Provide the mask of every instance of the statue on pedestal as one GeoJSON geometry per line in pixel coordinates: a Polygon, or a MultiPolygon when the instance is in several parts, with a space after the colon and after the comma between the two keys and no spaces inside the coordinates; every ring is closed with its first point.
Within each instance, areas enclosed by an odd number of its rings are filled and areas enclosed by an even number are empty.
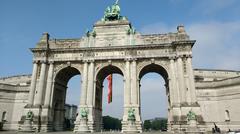
{"type": "Polygon", "coordinates": [[[29,110],[26,115],[26,116],[23,126],[22,126],[20,131],[25,132],[34,132],[35,130],[32,125],[32,123],[34,116],[33,112],[29,110]]]}
{"type": "Polygon", "coordinates": [[[88,126],[87,122],[88,120],[88,113],[89,113],[88,109],[84,108],[81,108],[80,111],[80,124],[78,128],[78,132],[83,133],[85,133],[90,132],[88,126]]]}
{"type": "Polygon", "coordinates": [[[128,128],[126,132],[129,133],[137,133],[138,132],[137,129],[135,121],[136,121],[135,113],[135,109],[134,108],[130,108],[128,111],[128,128]]]}
{"type": "Polygon", "coordinates": [[[188,127],[186,133],[191,134],[196,134],[200,132],[200,131],[197,127],[197,118],[195,117],[197,117],[195,113],[191,110],[190,110],[187,115],[187,118],[189,126],[188,127]]]}

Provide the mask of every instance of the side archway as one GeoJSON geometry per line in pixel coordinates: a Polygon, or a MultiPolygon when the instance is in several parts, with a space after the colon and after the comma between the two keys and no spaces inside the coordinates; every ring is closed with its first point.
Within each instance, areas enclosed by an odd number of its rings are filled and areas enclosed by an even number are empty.
{"type": "MultiPolygon", "coordinates": [[[[56,71],[54,78],[53,90],[52,97],[52,104],[53,129],[55,131],[60,131],[70,129],[66,127],[69,125],[66,125],[67,121],[65,114],[65,108],[67,92],[68,84],[71,78],[77,75],[81,75],[81,73],[79,69],[75,67],[70,66],[64,67],[63,67],[56,71]]],[[[79,82],[80,84],[80,81],[79,82]]]]}
{"type": "Polygon", "coordinates": [[[124,77],[124,75],[123,70],[119,67],[115,65],[111,64],[113,65],[107,65],[103,66],[96,72],[96,76],[95,78],[96,82],[95,87],[95,101],[94,99],[95,114],[96,130],[99,131],[101,130],[104,124],[103,123],[102,116],[103,98],[103,85],[104,81],[108,75],[112,74],[116,74],[120,75],[124,77]]]}
{"type": "MultiPolygon", "coordinates": [[[[138,74],[139,84],[139,90],[140,95],[139,96],[140,99],[139,100],[141,109],[140,108],[142,120],[151,119],[155,118],[158,116],[164,117],[167,116],[168,120],[171,115],[170,108],[170,100],[169,79],[169,74],[167,70],[163,65],[156,63],[148,63],[150,64],[146,64],[141,67],[138,74]],[[156,113],[154,113],[154,118],[153,115],[146,114],[145,112],[143,113],[144,110],[142,106],[144,106],[145,103],[141,103],[142,98],[144,100],[144,97],[146,101],[144,101],[142,102],[151,103],[149,102],[153,103],[156,102],[156,105],[154,105],[155,111],[159,111],[156,113]],[[147,101],[145,97],[146,94],[150,94],[147,96],[152,96],[150,101],[148,97],[147,101]],[[145,90],[144,89],[149,90],[143,94],[140,93],[145,90]],[[149,80],[149,76],[151,76],[151,80],[149,80]],[[165,88],[165,91],[160,89],[165,88]],[[165,100],[161,100],[160,100],[159,97],[163,99],[165,100]],[[153,88],[155,90],[153,90],[149,88],[153,88]],[[162,81],[161,79],[162,76],[162,81]],[[144,119],[143,117],[144,114],[144,119]],[[166,109],[166,113],[165,111],[166,109]]],[[[167,126],[166,124],[156,129],[160,129],[165,130],[167,126]]],[[[161,118],[161,122],[165,122],[166,120],[161,118]]],[[[154,107],[150,107],[151,109],[154,107]]],[[[147,106],[146,104],[145,107],[147,106]]],[[[159,119],[154,119],[157,120],[159,119]]]]}

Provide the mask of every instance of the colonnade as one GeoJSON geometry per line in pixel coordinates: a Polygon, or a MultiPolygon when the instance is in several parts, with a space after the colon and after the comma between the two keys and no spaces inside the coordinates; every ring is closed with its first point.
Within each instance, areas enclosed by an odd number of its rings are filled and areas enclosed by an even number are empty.
{"type": "MultiPolygon", "coordinates": [[[[185,56],[177,56],[169,57],[167,64],[164,69],[167,72],[168,78],[163,78],[168,81],[166,81],[170,99],[169,106],[169,116],[168,116],[170,125],[174,125],[177,120],[172,117],[178,117],[178,121],[181,121],[181,116],[186,115],[186,109],[184,112],[182,107],[186,107],[191,108],[191,105],[196,103],[196,97],[194,80],[194,76],[192,68],[192,59],[191,55],[185,56]]],[[[33,62],[33,69],[31,83],[28,100],[28,109],[34,108],[38,107],[43,108],[43,113],[40,115],[48,117],[49,122],[53,117],[48,116],[54,116],[51,111],[54,110],[52,104],[53,103],[55,76],[56,78],[58,72],[55,69],[57,64],[55,64],[56,62],[51,61],[47,62],[43,61],[41,62],[33,62]]],[[[122,123],[122,128],[123,132],[127,130],[128,110],[131,108],[135,108],[136,124],[137,128],[139,132],[142,132],[142,122],[140,108],[140,81],[139,70],[144,69],[139,66],[140,63],[145,62],[145,66],[153,64],[157,65],[161,68],[161,65],[156,58],[154,62],[149,64],[149,60],[139,60],[135,58],[126,58],[123,63],[124,63],[123,73],[124,77],[124,113],[122,123]]],[[[88,119],[88,124],[90,131],[94,131],[100,127],[96,128],[97,124],[101,124],[101,122],[95,120],[97,114],[102,115],[103,114],[97,112],[95,108],[96,88],[96,84],[95,77],[97,72],[96,69],[97,63],[93,60],[84,60],[80,63],[82,67],[81,78],[82,78],[81,89],[81,93],[79,111],[81,107],[82,108],[86,108],[89,110],[88,119]]],[[[80,120],[79,115],[76,121],[75,131],[78,131],[80,120]]],[[[98,71],[102,69],[100,68],[98,71]]]]}

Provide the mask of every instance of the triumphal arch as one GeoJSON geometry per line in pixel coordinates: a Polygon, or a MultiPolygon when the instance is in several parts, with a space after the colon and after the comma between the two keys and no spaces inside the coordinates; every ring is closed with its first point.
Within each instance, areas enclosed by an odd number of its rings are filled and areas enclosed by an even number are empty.
{"type": "MultiPolygon", "coordinates": [[[[102,126],[102,97],[103,81],[109,74],[116,73],[124,76],[124,112],[122,120],[122,132],[128,131],[128,113],[130,109],[135,109],[135,124],[137,132],[142,132],[142,122],[140,110],[140,80],[146,73],[155,72],[159,74],[164,78],[168,97],[168,115],[169,129],[171,130],[183,128],[187,126],[187,113],[191,110],[195,112],[200,123],[202,118],[199,106],[196,99],[196,95],[192,65],[192,50],[195,40],[190,40],[183,27],[178,25],[176,33],[162,34],[143,35],[136,31],[126,17],[120,16],[120,8],[117,2],[114,5],[106,9],[104,17],[99,21],[95,23],[92,30],[86,32],[86,35],[78,39],[51,39],[49,33],[44,33],[36,47],[31,49],[34,56],[33,61],[33,69],[30,89],[28,103],[23,114],[23,118],[29,110],[33,111],[35,117],[41,117],[34,120],[33,124],[39,127],[40,131],[63,130],[64,108],[67,84],[70,78],[80,73],[82,78],[81,85],[81,93],[79,110],[84,109],[88,111],[87,122],[87,131],[100,131],[102,126]]],[[[82,131],[80,112],[75,123],[75,132],[82,131]]]]}
{"type": "MultiPolygon", "coordinates": [[[[190,132],[211,131],[213,122],[216,122],[220,128],[225,130],[239,128],[240,124],[240,119],[238,113],[240,109],[236,107],[239,103],[240,97],[240,72],[236,71],[192,69],[192,51],[195,41],[190,39],[182,25],[178,26],[175,33],[159,34],[152,34],[144,35],[135,30],[128,19],[120,14],[120,8],[117,2],[106,9],[103,18],[95,23],[92,30],[87,31],[83,37],[74,39],[52,39],[48,33],[44,33],[35,48],[31,49],[33,56],[33,70],[31,75],[25,75],[13,77],[0,78],[0,113],[3,113],[2,117],[2,121],[6,121],[5,127],[9,129],[24,131],[59,131],[64,129],[64,106],[66,97],[67,83],[71,77],[81,74],[81,95],[79,99],[80,104],[78,110],[78,115],[75,122],[74,132],[90,132],[101,131],[102,127],[102,106],[103,80],[110,74],[116,73],[122,75],[124,79],[124,108],[122,120],[122,132],[142,132],[141,104],[140,89],[140,81],[143,76],[151,71],[160,74],[165,80],[166,91],[168,100],[168,130],[177,133],[181,131],[190,132]]],[[[155,107],[162,107],[155,103],[155,107]]]]}

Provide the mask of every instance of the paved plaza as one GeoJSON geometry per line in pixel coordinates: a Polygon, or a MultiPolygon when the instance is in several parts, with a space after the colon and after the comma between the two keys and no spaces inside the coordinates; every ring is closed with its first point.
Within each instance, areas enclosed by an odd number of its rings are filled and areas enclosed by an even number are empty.
{"type": "MultiPolygon", "coordinates": [[[[70,131],[65,131],[61,132],[57,132],[43,133],[37,133],[40,134],[74,134],[74,132],[70,131]]],[[[0,134],[25,134],[23,132],[11,131],[0,131],[0,134]]],[[[158,132],[144,132],[141,134],[161,134],[159,133],[164,134],[171,134],[168,132],[162,132],[156,131],[158,132]]],[[[113,133],[118,134],[116,133],[122,134],[119,132],[99,132],[97,133],[93,133],[96,134],[111,134],[113,133]]],[[[29,132],[28,134],[30,134],[29,132]]]]}

